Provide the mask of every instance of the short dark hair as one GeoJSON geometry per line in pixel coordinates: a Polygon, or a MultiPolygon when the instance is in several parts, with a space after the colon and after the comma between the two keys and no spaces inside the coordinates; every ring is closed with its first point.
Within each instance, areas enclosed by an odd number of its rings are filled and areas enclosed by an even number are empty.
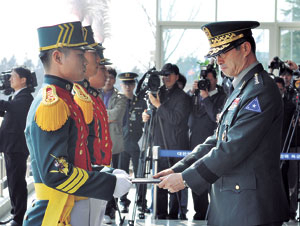
{"type": "Polygon", "coordinates": [[[249,42],[251,46],[251,50],[255,55],[256,49],[256,44],[254,39],[252,35],[251,37],[246,37],[245,39],[241,39],[240,42],[241,43],[237,45],[239,46],[235,47],[238,51],[240,49],[240,45],[243,44],[245,42],[249,42]]]}
{"type": "Polygon", "coordinates": [[[177,82],[181,82],[183,86],[183,89],[185,87],[187,80],[185,76],[180,73],[179,72],[179,77],[177,81],[177,82]]]}
{"type": "Polygon", "coordinates": [[[283,79],[283,78],[277,76],[275,77],[274,78],[275,83],[279,83],[282,84],[283,87],[285,87],[285,83],[283,79]]]}
{"type": "Polygon", "coordinates": [[[32,91],[30,92],[34,92],[34,90],[35,90],[33,86],[32,75],[31,71],[26,67],[24,66],[17,66],[12,69],[12,71],[14,71],[18,74],[20,78],[26,78],[26,84],[27,88],[28,88],[32,91]]]}
{"type": "Polygon", "coordinates": [[[280,68],[279,73],[280,76],[287,75],[288,75],[292,76],[293,74],[293,70],[289,69],[291,68],[283,67],[285,68],[280,68]]]}
{"type": "Polygon", "coordinates": [[[117,74],[116,70],[113,68],[109,66],[108,65],[107,70],[109,74],[114,76],[116,79],[117,74]]]}
{"type": "Polygon", "coordinates": [[[61,52],[66,55],[70,54],[69,53],[70,48],[59,48],[55,49],[52,49],[40,52],[39,56],[42,63],[45,68],[49,68],[50,66],[52,53],[56,50],[60,51],[61,52]]]}
{"type": "Polygon", "coordinates": [[[212,73],[214,78],[216,79],[217,78],[217,74],[215,69],[208,69],[207,71],[207,75],[208,73],[212,73]]]}

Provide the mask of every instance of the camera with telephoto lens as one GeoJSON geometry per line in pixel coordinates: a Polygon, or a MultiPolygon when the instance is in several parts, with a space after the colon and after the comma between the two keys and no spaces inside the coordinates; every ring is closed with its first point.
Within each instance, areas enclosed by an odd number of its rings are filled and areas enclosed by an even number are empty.
{"type": "Polygon", "coordinates": [[[201,79],[198,82],[198,86],[199,90],[209,90],[210,88],[210,80],[208,79],[207,78],[208,73],[212,71],[213,69],[214,71],[214,67],[213,64],[209,64],[206,66],[201,66],[200,69],[201,69],[200,76],[201,79]]]}
{"type": "Polygon", "coordinates": [[[7,71],[1,72],[0,77],[0,89],[4,95],[10,95],[13,91],[13,90],[10,85],[11,70],[7,71]]]}
{"type": "Polygon", "coordinates": [[[270,69],[273,71],[275,69],[284,70],[282,69],[288,68],[290,67],[286,64],[286,63],[281,60],[280,60],[278,56],[275,56],[268,67],[270,69]]]}
{"type": "MultiPolygon", "coordinates": [[[[10,81],[12,70],[8,70],[8,71],[1,72],[0,77],[0,92],[1,90],[4,95],[9,95],[14,91],[12,87],[11,89],[10,81]]],[[[35,72],[31,72],[31,74],[30,78],[27,78],[27,87],[33,89],[34,91],[34,87],[38,86],[37,85],[37,81],[36,74],[35,72]]]]}

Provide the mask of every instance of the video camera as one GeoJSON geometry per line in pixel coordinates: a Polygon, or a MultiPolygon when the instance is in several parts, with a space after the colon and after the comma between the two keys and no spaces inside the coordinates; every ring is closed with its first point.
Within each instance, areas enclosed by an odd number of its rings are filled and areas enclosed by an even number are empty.
{"type": "MultiPolygon", "coordinates": [[[[12,71],[13,70],[9,70],[7,71],[1,72],[0,77],[0,92],[1,90],[4,95],[9,95],[14,91],[12,87],[11,89],[10,83],[10,79],[12,71]]],[[[31,78],[27,79],[27,87],[32,89],[37,86],[37,80],[35,72],[32,72],[30,77],[31,78]]]]}
{"type": "Polygon", "coordinates": [[[1,72],[0,77],[0,90],[4,90],[3,91],[2,93],[5,95],[10,95],[13,91],[13,90],[10,85],[11,70],[7,71],[1,72]]]}
{"type": "Polygon", "coordinates": [[[159,89],[160,85],[160,77],[158,76],[162,75],[167,76],[164,71],[157,71],[155,67],[153,67],[145,73],[138,83],[136,91],[136,95],[144,97],[147,91],[148,91],[154,95],[156,95],[159,89]]]}

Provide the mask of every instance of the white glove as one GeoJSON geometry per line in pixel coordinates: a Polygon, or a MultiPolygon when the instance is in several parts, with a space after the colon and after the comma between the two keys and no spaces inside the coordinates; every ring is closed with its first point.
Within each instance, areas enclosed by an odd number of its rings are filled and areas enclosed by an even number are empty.
{"type": "Polygon", "coordinates": [[[115,174],[120,174],[127,175],[129,178],[129,176],[126,172],[126,171],[119,169],[114,169],[112,173],[112,174],[117,175],[115,174]]]}
{"type": "MultiPolygon", "coordinates": [[[[126,174],[120,173],[122,174],[115,174],[116,178],[116,182],[115,189],[113,195],[116,198],[118,198],[129,192],[129,188],[130,189],[132,184],[130,180],[129,176],[126,172],[126,174]]],[[[113,173],[114,175],[114,170],[113,173]]]]}

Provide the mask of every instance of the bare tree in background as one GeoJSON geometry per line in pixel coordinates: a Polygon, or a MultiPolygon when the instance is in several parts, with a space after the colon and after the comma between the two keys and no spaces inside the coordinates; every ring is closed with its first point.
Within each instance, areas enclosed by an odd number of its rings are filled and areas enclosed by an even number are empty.
{"type": "MultiPolygon", "coordinates": [[[[168,61],[175,51],[179,45],[187,29],[183,29],[183,30],[177,39],[174,46],[170,49],[169,50],[170,41],[175,38],[173,32],[172,34],[172,29],[166,29],[163,36],[163,61],[164,63],[168,62],[168,61]]],[[[150,14],[145,6],[141,0],[136,0],[145,14],[149,26],[152,32],[153,38],[156,39],[156,27],[155,16],[154,18],[150,16],[150,14]]],[[[177,0],[173,0],[169,5],[169,8],[168,13],[165,19],[167,21],[172,21],[174,17],[175,19],[176,13],[174,9],[177,0]]],[[[187,21],[193,21],[193,20],[198,14],[200,9],[198,8],[193,8],[187,21]]],[[[161,13],[157,18],[162,18],[162,17],[161,13]]],[[[162,10],[159,10],[160,14],[162,10]]]]}

